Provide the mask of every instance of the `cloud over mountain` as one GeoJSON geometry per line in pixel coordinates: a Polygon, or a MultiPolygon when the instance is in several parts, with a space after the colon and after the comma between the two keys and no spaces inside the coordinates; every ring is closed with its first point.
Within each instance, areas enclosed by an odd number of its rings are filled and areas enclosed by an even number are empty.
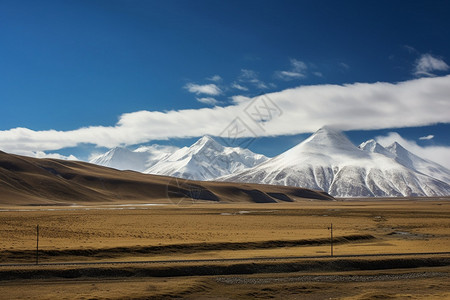
{"type": "MultiPolygon", "coordinates": [[[[375,138],[377,142],[384,146],[387,146],[395,142],[399,143],[413,153],[424,158],[434,161],[450,169],[450,147],[446,146],[438,146],[434,145],[430,146],[422,146],[418,145],[415,141],[405,139],[396,132],[391,132],[384,136],[379,136],[375,138]]],[[[426,137],[428,139],[434,136],[430,135],[426,137]]],[[[418,138],[423,139],[424,138],[418,138]]]]}
{"type": "MultiPolygon", "coordinates": [[[[115,126],[90,126],[68,131],[47,130],[37,131],[26,128],[16,128],[0,131],[0,149],[10,152],[21,150],[39,151],[52,150],[75,146],[81,143],[89,143],[110,148],[121,145],[131,145],[170,138],[193,137],[205,135],[222,136],[227,134],[226,128],[238,118],[249,130],[238,137],[286,135],[313,132],[325,124],[337,125],[343,130],[363,130],[427,125],[441,122],[450,123],[450,75],[439,77],[421,78],[394,84],[385,82],[303,86],[255,97],[252,101],[240,101],[225,107],[220,107],[163,111],[140,111],[122,114],[115,126]],[[282,112],[281,117],[271,117],[271,107],[263,105],[266,98],[282,112]],[[251,110],[258,112],[262,118],[252,118],[251,110]]],[[[218,92],[212,83],[211,87],[191,86],[193,92],[214,94],[218,92]]]]}

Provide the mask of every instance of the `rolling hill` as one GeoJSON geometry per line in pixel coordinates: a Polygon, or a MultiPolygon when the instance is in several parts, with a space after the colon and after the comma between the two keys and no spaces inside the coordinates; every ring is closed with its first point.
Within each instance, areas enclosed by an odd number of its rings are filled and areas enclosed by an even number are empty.
{"type": "Polygon", "coordinates": [[[266,185],[216,182],[205,182],[193,181],[165,176],[152,175],[131,171],[122,171],[84,162],[49,159],[39,159],[9,154],[0,151],[0,205],[64,205],[106,203],[180,203],[180,201],[249,202],[267,203],[290,202],[303,198],[326,200],[334,199],[326,193],[301,188],[266,185]]]}

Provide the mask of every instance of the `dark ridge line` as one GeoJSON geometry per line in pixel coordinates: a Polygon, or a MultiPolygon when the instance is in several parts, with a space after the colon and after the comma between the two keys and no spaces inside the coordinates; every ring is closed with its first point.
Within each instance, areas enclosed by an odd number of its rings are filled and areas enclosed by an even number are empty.
{"type": "MultiPolygon", "coordinates": [[[[422,258],[410,258],[400,259],[388,258],[375,261],[356,259],[345,259],[341,256],[334,259],[317,261],[307,260],[299,262],[284,262],[276,263],[272,262],[258,263],[253,262],[229,265],[206,265],[176,266],[172,267],[162,266],[149,267],[97,268],[91,267],[72,269],[30,269],[0,270],[0,280],[31,279],[62,278],[105,278],[128,277],[166,277],[189,276],[210,276],[244,274],[271,273],[284,273],[314,271],[342,271],[365,270],[407,269],[423,267],[438,267],[450,265],[450,258],[446,257],[422,258]]],[[[72,264],[48,264],[39,266],[69,266],[72,264]]],[[[81,263],[77,265],[98,265],[107,263],[81,263]]],[[[201,262],[207,261],[218,262],[215,260],[205,260],[201,262]]],[[[366,257],[370,255],[362,255],[362,257],[366,257]]],[[[189,260],[179,262],[190,262],[189,260]]],[[[129,262],[126,264],[134,264],[129,262]]]]}
{"type": "MultiPolygon", "coordinates": [[[[146,246],[120,247],[96,249],[78,249],[56,250],[39,250],[39,256],[42,258],[61,256],[98,256],[119,255],[125,253],[129,255],[134,254],[158,254],[171,252],[184,253],[194,253],[202,251],[227,250],[240,250],[263,249],[312,245],[320,245],[329,244],[329,238],[323,238],[319,239],[310,239],[286,241],[287,240],[279,240],[256,242],[236,242],[200,243],[178,244],[154,246],[146,246]]],[[[341,244],[360,241],[372,240],[376,237],[368,235],[350,235],[333,238],[333,244],[341,244]]],[[[33,250],[24,250],[20,251],[10,250],[0,251],[0,256],[12,258],[16,256],[21,259],[25,256],[34,256],[37,251],[33,250]]]]}
{"type": "Polygon", "coordinates": [[[66,262],[40,263],[38,264],[34,263],[22,264],[24,263],[10,264],[0,264],[0,267],[25,267],[48,266],[61,266],[94,265],[114,265],[137,264],[156,264],[160,263],[164,264],[177,263],[188,263],[211,262],[253,261],[270,261],[285,260],[308,259],[339,259],[354,258],[387,257],[391,256],[395,257],[402,256],[411,256],[434,255],[450,255],[450,252],[419,252],[415,253],[389,253],[367,254],[343,255],[333,255],[299,256],[277,257],[265,257],[243,258],[197,259],[175,260],[165,260],[133,261],[108,261],[86,262],[66,262]]]}

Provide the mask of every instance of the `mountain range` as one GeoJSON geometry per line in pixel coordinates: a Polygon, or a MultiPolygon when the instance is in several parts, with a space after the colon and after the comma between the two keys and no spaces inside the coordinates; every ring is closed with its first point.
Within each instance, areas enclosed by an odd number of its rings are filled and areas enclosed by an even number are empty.
{"type": "Polygon", "coordinates": [[[450,195],[450,170],[438,164],[420,157],[410,152],[397,143],[384,147],[374,140],[367,141],[356,147],[340,130],[324,126],[304,141],[278,156],[270,158],[252,152],[248,149],[225,147],[209,136],[204,136],[191,146],[167,152],[151,149],[144,151],[133,151],[123,148],[116,148],[90,162],[108,166],[116,166],[145,173],[172,176],[197,180],[209,180],[250,183],[257,183],[292,186],[324,191],[335,197],[387,197],[410,196],[439,196],[450,195]]]}
{"type": "Polygon", "coordinates": [[[358,147],[352,144],[342,132],[329,127],[323,127],[303,142],[283,153],[255,167],[218,179],[223,181],[263,183],[292,186],[298,186],[325,191],[336,197],[374,197],[421,196],[439,196],[450,195],[450,186],[447,182],[450,177],[450,170],[433,162],[421,158],[408,151],[396,142],[385,148],[373,140],[363,143],[358,147]]]}
{"type": "Polygon", "coordinates": [[[144,174],[133,171],[123,171],[84,162],[52,159],[40,159],[10,154],[0,151],[0,207],[11,206],[25,206],[46,205],[61,206],[111,204],[128,205],[126,204],[151,203],[187,205],[196,202],[248,202],[265,203],[292,202],[303,199],[333,200],[333,198],[325,193],[301,188],[269,185],[183,180],[172,177],[144,174]]]}
{"type": "Polygon", "coordinates": [[[148,168],[166,157],[179,148],[175,147],[158,145],[152,145],[150,146],[144,146],[132,151],[124,147],[117,147],[110,150],[103,154],[94,157],[88,162],[95,164],[121,170],[132,170],[140,172],[144,172],[148,168]]]}
{"type": "Polygon", "coordinates": [[[237,147],[226,147],[222,145],[209,136],[205,136],[189,147],[184,147],[180,149],[175,147],[168,147],[162,148],[155,145],[151,147],[142,147],[132,151],[128,149],[119,147],[113,149],[102,155],[96,157],[89,162],[103,166],[112,167],[121,170],[132,170],[148,174],[164,175],[196,180],[211,180],[223,176],[236,173],[248,168],[255,166],[269,159],[261,154],[256,154],[249,150],[237,147]]]}

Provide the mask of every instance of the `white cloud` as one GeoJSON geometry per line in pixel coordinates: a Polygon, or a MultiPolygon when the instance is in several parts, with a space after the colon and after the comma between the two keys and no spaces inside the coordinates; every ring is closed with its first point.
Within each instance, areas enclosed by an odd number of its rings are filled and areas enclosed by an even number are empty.
{"type": "Polygon", "coordinates": [[[446,71],[450,69],[450,68],[442,59],[431,56],[433,55],[427,54],[423,54],[416,62],[415,64],[414,73],[416,76],[436,76],[431,72],[438,71],[446,71]]]}
{"type": "MultiPolygon", "coordinates": [[[[207,134],[214,135],[226,134],[225,130],[238,116],[257,136],[268,136],[287,135],[313,132],[324,125],[335,125],[345,130],[362,130],[430,125],[438,123],[450,123],[450,75],[439,77],[426,77],[394,84],[381,82],[373,83],[358,83],[342,85],[324,85],[304,86],[267,94],[265,98],[276,104],[282,112],[282,117],[266,120],[263,127],[253,121],[246,112],[255,107],[264,112],[265,106],[256,97],[253,103],[233,96],[234,104],[224,107],[177,110],[163,112],[155,111],[141,111],[123,114],[115,126],[91,126],[69,131],[46,130],[36,131],[25,128],[16,128],[0,131],[0,149],[7,152],[21,151],[44,151],[76,146],[81,143],[89,143],[109,148],[121,145],[133,145],[146,143],[152,140],[162,140],[170,138],[197,137],[207,134]]],[[[253,136],[251,132],[244,132],[240,137],[253,136]]]]}
{"type": "Polygon", "coordinates": [[[430,140],[434,138],[434,135],[429,135],[421,137],[420,136],[419,140],[430,140]]]}
{"type": "MultiPolygon", "coordinates": [[[[148,146],[144,145],[139,146],[139,147],[131,151],[141,153],[146,152],[148,158],[147,162],[152,160],[157,159],[168,154],[173,153],[181,148],[176,146],[170,145],[153,144],[148,146]]],[[[91,161],[99,157],[99,156],[103,156],[106,152],[101,152],[95,151],[97,152],[92,152],[89,156],[88,161],[91,161]]]]}
{"type": "Polygon", "coordinates": [[[263,82],[258,80],[254,80],[250,82],[254,83],[255,86],[260,89],[266,89],[269,87],[263,82]]]}
{"type": "Polygon", "coordinates": [[[430,146],[422,147],[418,145],[415,141],[404,139],[401,135],[396,132],[391,132],[385,136],[379,136],[375,138],[377,142],[386,147],[395,142],[397,142],[409,151],[421,157],[435,162],[445,167],[450,169],[450,147],[444,146],[430,146]]]}
{"type": "Polygon", "coordinates": [[[230,86],[233,88],[243,91],[248,91],[248,88],[237,83],[234,83],[230,86]]]}
{"type": "Polygon", "coordinates": [[[73,155],[66,156],[56,153],[46,153],[43,151],[30,151],[19,149],[18,149],[9,152],[16,154],[30,157],[39,158],[47,158],[65,160],[79,160],[78,158],[73,155]]]}
{"type": "Polygon", "coordinates": [[[171,145],[167,145],[153,144],[154,145],[146,146],[141,146],[134,150],[134,152],[149,152],[153,154],[155,155],[153,156],[158,156],[161,154],[172,153],[180,149],[179,147],[171,145]]]}
{"type": "Polygon", "coordinates": [[[419,52],[413,47],[408,45],[404,45],[404,47],[409,53],[414,54],[418,54],[419,52]]]}
{"type": "Polygon", "coordinates": [[[241,69],[241,72],[238,78],[239,81],[253,84],[256,88],[261,89],[267,89],[268,87],[263,81],[259,80],[258,75],[255,71],[247,69],[241,69]]]}
{"type": "Polygon", "coordinates": [[[36,152],[35,153],[35,157],[38,158],[51,158],[65,160],[78,160],[78,158],[73,155],[66,156],[56,153],[46,153],[42,151],[38,151],[36,152]]]}
{"type": "Polygon", "coordinates": [[[347,64],[343,62],[340,62],[339,65],[340,66],[345,69],[347,70],[350,69],[350,66],[347,64]]]}
{"type": "Polygon", "coordinates": [[[283,80],[288,80],[301,78],[305,77],[305,75],[297,72],[287,71],[279,71],[275,72],[276,77],[283,80]]]}
{"type": "Polygon", "coordinates": [[[214,106],[219,104],[220,102],[214,98],[210,97],[203,97],[201,98],[196,98],[197,100],[198,101],[205,104],[212,105],[214,106]]]}
{"type": "Polygon", "coordinates": [[[292,70],[298,72],[303,72],[307,70],[307,67],[305,63],[301,61],[295,59],[291,59],[290,62],[292,66],[292,70]]]}
{"type": "Polygon", "coordinates": [[[188,90],[189,92],[194,93],[198,95],[202,94],[213,95],[213,96],[218,95],[222,93],[221,89],[215,84],[210,84],[200,85],[191,83],[187,83],[184,88],[188,90]]]}
{"type": "Polygon", "coordinates": [[[246,69],[241,69],[241,72],[239,78],[243,80],[249,80],[254,79],[258,77],[256,72],[252,70],[246,69]]]}
{"type": "Polygon", "coordinates": [[[232,96],[231,98],[233,102],[233,103],[237,104],[246,102],[250,102],[252,98],[240,95],[234,95],[236,96],[232,96]]]}
{"type": "Polygon", "coordinates": [[[275,72],[275,76],[280,79],[288,81],[289,80],[297,79],[306,77],[306,73],[307,67],[305,63],[301,61],[295,59],[291,59],[290,61],[291,67],[289,71],[277,71],[275,72]]]}
{"type": "Polygon", "coordinates": [[[222,81],[222,80],[221,76],[217,75],[215,75],[206,79],[208,79],[208,80],[216,82],[222,81]]]}
{"type": "Polygon", "coordinates": [[[314,75],[318,77],[323,77],[323,74],[320,72],[313,72],[314,75]]]}

